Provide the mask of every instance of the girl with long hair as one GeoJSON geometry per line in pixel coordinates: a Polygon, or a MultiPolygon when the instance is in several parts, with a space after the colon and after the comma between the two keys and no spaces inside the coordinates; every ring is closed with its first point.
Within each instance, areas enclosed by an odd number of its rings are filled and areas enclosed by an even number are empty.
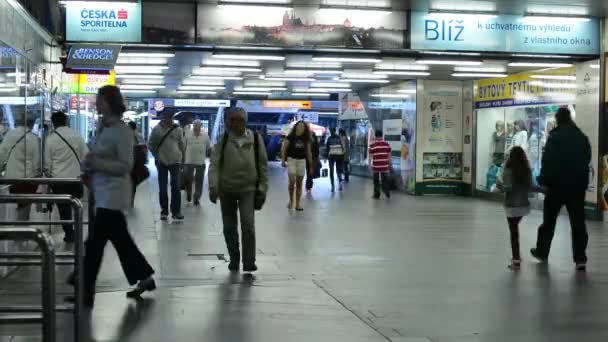
{"type": "Polygon", "coordinates": [[[498,188],[504,192],[504,205],[510,232],[510,237],[512,253],[512,260],[509,266],[512,269],[519,269],[521,261],[519,241],[519,224],[524,216],[527,216],[530,212],[529,193],[533,190],[532,173],[528,159],[522,147],[514,146],[510,150],[500,178],[497,183],[498,188]]]}
{"type": "Polygon", "coordinates": [[[289,196],[288,209],[293,209],[295,204],[295,211],[304,211],[301,205],[302,185],[304,176],[308,170],[309,174],[314,173],[310,166],[312,164],[311,141],[311,135],[309,127],[304,121],[298,121],[294,126],[284,141],[282,148],[282,166],[288,168],[289,181],[288,190],[289,196]]]}

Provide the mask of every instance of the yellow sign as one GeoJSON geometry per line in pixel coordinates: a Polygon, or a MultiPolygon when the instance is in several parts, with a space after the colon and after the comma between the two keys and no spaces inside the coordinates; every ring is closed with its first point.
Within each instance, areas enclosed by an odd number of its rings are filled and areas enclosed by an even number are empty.
{"type": "Polygon", "coordinates": [[[110,74],[80,74],[79,77],[78,93],[83,94],[96,94],[99,89],[103,86],[108,85],[115,85],[115,72],[111,70],[110,74]]]}
{"type": "Polygon", "coordinates": [[[311,109],[311,101],[300,101],[278,100],[265,100],[264,103],[264,107],[269,108],[280,108],[285,109],[289,108],[306,109],[311,109]]]}
{"type": "Polygon", "coordinates": [[[479,80],[475,83],[475,100],[477,108],[500,107],[533,104],[560,103],[570,103],[574,102],[576,94],[576,69],[572,67],[567,68],[551,69],[515,74],[502,78],[485,79],[479,80]]]}

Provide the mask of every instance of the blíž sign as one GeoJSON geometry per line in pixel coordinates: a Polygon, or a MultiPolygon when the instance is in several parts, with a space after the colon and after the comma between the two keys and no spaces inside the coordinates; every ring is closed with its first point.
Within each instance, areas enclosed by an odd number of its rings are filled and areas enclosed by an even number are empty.
{"type": "Polygon", "coordinates": [[[98,2],[74,1],[66,3],[66,37],[68,41],[124,42],[141,42],[141,3],[123,2],[98,2]]]}

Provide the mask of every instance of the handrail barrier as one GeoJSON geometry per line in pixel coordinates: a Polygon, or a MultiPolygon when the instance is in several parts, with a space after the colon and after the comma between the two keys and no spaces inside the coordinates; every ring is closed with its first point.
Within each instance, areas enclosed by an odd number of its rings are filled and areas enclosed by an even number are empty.
{"type": "MultiPolygon", "coordinates": [[[[23,312],[32,312],[25,310],[6,310],[1,312],[6,312],[21,313],[10,315],[0,316],[0,323],[11,324],[25,324],[42,323],[42,330],[43,342],[56,342],[56,313],[55,298],[56,294],[55,283],[55,253],[54,244],[50,236],[46,234],[39,229],[31,228],[8,228],[0,230],[0,240],[25,241],[32,241],[36,242],[41,252],[38,256],[41,260],[39,264],[42,268],[42,307],[35,311],[42,313],[37,315],[24,315],[23,312]]],[[[0,265],[13,264],[15,263],[0,261],[0,265]]],[[[8,258],[4,255],[0,255],[0,258],[8,258]]]]}
{"type": "MultiPolygon", "coordinates": [[[[60,223],[73,224],[75,237],[74,253],[61,253],[57,261],[53,260],[53,264],[68,265],[74,265],[74,275],[75,287],[73,311],[74,315],[74,341],[80,341],[82,336],[81,324],[83,316],[83,300],[84,286],[83,282],[84,246],[83,217],[83,206],[80,200],[68,195],[40,194],[14,194],[10,195],[0,195],[0,203],[34,204],[38,203],[47,204],[69,204],[73,211],[73,220],[25,221],[0,221],[0,226],[20,226],[36,224],[55,224],[60,223]]],[[[0,258],[9,258],[14,260],[0,263],[0,266],[35,266],[43,263],[40,257],[28,252],[17,252],[15,253],[0,253],[0,258]]],[[[52,179],[46,178],[24,179],[0,179],[0,184],[20,184],[24,183],[45,184],[75,184],[78,179],[52,179]]],[[[0,307],[0,312],[36,312],[44,309],[32,307],[0,307]]],[[[68,307],[54,308],[52,310],[67,311],[68,307]]],[[[0,229],[0,233],[14,228],[0,229]]]]}

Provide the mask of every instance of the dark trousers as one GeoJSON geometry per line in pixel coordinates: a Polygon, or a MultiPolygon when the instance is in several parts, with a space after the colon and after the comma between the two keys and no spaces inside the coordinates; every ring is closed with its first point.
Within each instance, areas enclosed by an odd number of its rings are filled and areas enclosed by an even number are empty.
{"type": "Polygon", "coordinates": [[[130,285],[135,285],[138,281],[147,279],[154,274],[154,271],[136,245],[128,231],[126,218],[121,211],[98,208],[96,212],[95,224],[93,230],[89,232],[89,236],[85,245],[84,279],[85,289],[85,296],[93,297],[95,292],[95,284],[103,258],[104,250],[106,244],[109,240],[114,247],[118,255],[123,270],[130,285]]]}
{"type": "Polygon", "coordinates": [[[329,156],[329,171],[330,179],[332,187],[334,186],[334,166],[337,173],[338,179],[338,180],[341,184],[342,180],[343,168],[344,159],[344,156],[337,156],[333,155],[335,156],[329,156]]]}
{"type": "Polygon", "coordinates": [[[349,182],[350,176],[350,162],[349,160],[345,158],[343,163],[344,177],[345,182],[349,182]]]}
{"type": "Polygon", "coordinates": [[[379,198],[381,194],[381,190],[385,195],[390,196],[390,189],[388,185],[388,181],[389,173],[377,172],[373,172],[374,195],[375,198],[379,198]]]}
{"type": "Polygon", "coordinates": [[[588,236],[585,221],[584,204],[585,206],[585,190],[573,191],[568,191],[549,189],[544,200],[543,221],[538,230],[538,236],[536,249],[538,254],[544,258],[548,257],[555,230],[557,218],[562,207],[566,206],[569,216],[571,227],[573,257],[575,263],[587,263],[586,249],[588,242],[588,236]]]}
{"type": "Polygon", "coordinates": [[[196,202],[200,201],[202,194],[205,172],[205,165],[184,165],[185,171],[184,173],[185,177],[185,188],[188,200],[194,199],[195,203],[196,202]],[[194,185],[194,197],[192,197],[193,187],[194,185]]]}
{"type": "Polygon", "coordinates": [[[311,173],[307,173],[305,186],[306,190],[312,190],[314,183],[314,177],[309,174],[311,173]]]}
{"type": "Polygon", "coordinates": [[[507,219],[509,227],[510,233],[510,238],[512,253],[512,260],[521,260],[520,254],[519,233],[519,224],[521,221],[522,217],[508,217],[507,219]]]}
{"type": "Polygon", "coordinates": [[[158,172],[159,192],[159,197],[162,213],[167,214],[169,213],[169,209],[168,188],[169,178],[170,176],[171,198],[171,214],[179,214],[181,211],[181,201],[180,178],[180,164],[167,165],[157,162],[156,164],[158,172]]]}
{"type": "MultiPolygon", "coordinates": [[[[57,185],[52,185],[51,190],[53,194],[60,194],[69,195],[73,197],[78,199],[82,198],[83,194],[83,186],[79,184],[61,184],[57,185]]],[[[72,209],[70,204],[57,204],[59,215],[61,220],[72,220],[72,209]]],[[[66,235],[71,235],[75,232],[72,224],[64,224],[63,229],[66,235]]]]}
{"type": "Polygon", "coordinates": [[[224,235],[231,262],[240,262],[239,237],[238,229],[239,217],[241,224],[241,239],[243,254],[243,265],[248,266],[255,265],[256,257],[255,216],[254,200],[255,192],[247,192],[236,194],[224,194],[220,196],[224,235]]]}

